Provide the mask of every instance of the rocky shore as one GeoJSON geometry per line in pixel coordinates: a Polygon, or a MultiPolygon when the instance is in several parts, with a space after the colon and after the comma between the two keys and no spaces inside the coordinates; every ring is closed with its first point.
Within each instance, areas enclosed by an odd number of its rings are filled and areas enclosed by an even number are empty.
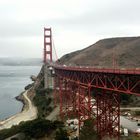
{"type": "Polygon", "coordinates": [[[22,108],[21,112],[24,111],[24,110],[27,106],[25,99],[23,95],[24,92],[21,93],[21,94],[15,97],[16,100],[22,102],[23,105],[22,108]]]}

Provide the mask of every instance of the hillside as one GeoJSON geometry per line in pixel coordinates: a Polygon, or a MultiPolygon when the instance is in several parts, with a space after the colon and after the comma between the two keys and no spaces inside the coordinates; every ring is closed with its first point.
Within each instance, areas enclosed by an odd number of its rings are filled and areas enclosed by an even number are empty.
{"type": "Polygon", "coordinates": [[[94,44],[84,49],[73,52],[65,55],[61,58],[60,59],[60,63],[63,64],[68,65],[92,66],[110,68],[114,67],[113,66],[113,57],[115,61],[117,68],[140,68],[140,37],[122,37],[120,38],[112,38],[100,40],[94,44]]]}

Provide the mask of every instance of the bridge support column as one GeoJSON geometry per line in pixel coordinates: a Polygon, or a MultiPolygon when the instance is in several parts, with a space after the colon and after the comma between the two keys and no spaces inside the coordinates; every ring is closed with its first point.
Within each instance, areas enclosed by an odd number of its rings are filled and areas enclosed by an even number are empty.
{"type": "Polygon", "coordinates": [[[70,118],[71,117],[73,113],[73,108],[72,99],[73,95],[72,97],[71,83],[67,80],[64,80],[63,82],[64,86],[63,95],[62,94],[63,98],[63,113],[65,116],[66,117],[70,118]]]}
{"type": "Polygon", "coordinates": [[[108,93],[104,91],[104,93],[97,93],[96,99],[97,105],[97,132],[100,138],[100,140],[105,139],[108,137],[111,138],[117,138],[115,139],[119,140],[120,132],[120,94],[116,93],[108,93]]]}
{"type": "Polygon", "coordinates": [[[96,103],[95,104],[95,100],[93,103],[93,98],[91,96],[91,88],[90,84],[87,86],[79,85],[78,90],[77,94],[76,92],[77,100],[78,115],[79,125],[79,135],[80,133],[80,128],[84,125],[84,121],[88,119],[92,119],[93,121],[93,126],[95,126],[95,118],[96,116],[94,108],[96,103]]]}
{"type": "Polygon", "coordinates": [[[62,87],[63,89],[62,84],[63,83],[62,80],[63,80],[60,76],[58,80],[59,80],[59,96],[60,110],[60,116],[63,121],[63,98],[62,87]]]}
{"type": "Polygon", "coordinates": [[[90,101],[89,100],[87,90],[88,92],[88,88],[83,86],[79,86],[78,91],[76,94],[78,100],[77,101],[78,112],[79,124],[79,128],[82,124],[83,125],[84,120],[88,119],[89,117],[90,119],[90,115],[89,110],[90,112],[89,103],[90,101]]]}
{"type": "Polygon", "coordinates": [[[54,86],[54,79],[52,75],[52,71],[49,66],[50,65],[45,64],[44,67],[44,87],[47,88],[53,88],[54,86]]]}
{"type": "Polygon", "coordinates": [[[59,79],[56,75],[54,78],[54,91],[53,93],[54,103],[55,108],[59,102],[60,104],[59,96],[58,92],[59,94],[59,79]]]}
{"type": "Polygon", "coordinates": [[[76,88],[73,83],[67,80],[60,77],[58,77],[59,85],[58,83],[59,87],[59,95],[60,111],[60,116],[63,121],[64,117],[72,118],[70,117],[75,116],[76,116],[76,94],[75,92],[76,88]]]}

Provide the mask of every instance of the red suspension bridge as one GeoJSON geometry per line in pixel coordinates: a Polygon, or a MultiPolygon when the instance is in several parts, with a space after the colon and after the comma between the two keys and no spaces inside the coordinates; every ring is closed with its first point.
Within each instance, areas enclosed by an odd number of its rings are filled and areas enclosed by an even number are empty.
{"type": "Polygon", "coordinates": [[[54,95],[55,101],[59,101],[60,107],[60,115],[62,119],[66,116],[70,117],[74,116],[78,117],[79,123],[79,131],[83,123],[87,119],[93,119],[93,126],[96,130],[101,140],[105,137],[115,138],[119,140],[120,138],[120,93],[127,94],[132,94],[140,97],[140,70],[132,69],[127,70],[127,69],[123,70],[119,69],[102,69],[90,67],[76,67],[61,65],[56,64],[58,63],[52,63],[52,35],[51,28],[44,28],[44,63],[50,63],[53,68],[55,72],[54,85],[55,92],[54,95]]]}

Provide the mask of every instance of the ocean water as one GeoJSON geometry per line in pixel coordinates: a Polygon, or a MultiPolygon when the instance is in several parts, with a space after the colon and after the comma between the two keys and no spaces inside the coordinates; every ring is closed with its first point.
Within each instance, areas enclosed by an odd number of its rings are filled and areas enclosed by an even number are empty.
{"type": "Polygon", "coordinates": [[[21,93],[23,90],[24,92],[24,87],[28,84],[32,83],[31,79],[30,78],[31,75],[37,75],[39,72],[41,68],[41,66],[0,66],[0,120],[6,119],[7,118],[21,111],[23,104],[15,99],[15,97],[21,93]]]}

